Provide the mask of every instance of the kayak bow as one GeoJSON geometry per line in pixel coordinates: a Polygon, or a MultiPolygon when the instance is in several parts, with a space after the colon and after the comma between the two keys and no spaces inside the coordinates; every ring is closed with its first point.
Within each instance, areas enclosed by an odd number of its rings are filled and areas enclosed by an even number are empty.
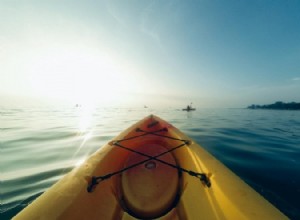
{"type": "Polygon", "coordinates": [[[13,219],[121,219],[125,220],[134,219],[209,219],[288,219],[282,213],[200,146],[176,128],[158,117],[151,115],[133,125],[96,152],[79,167],[75,168],[26,208],[13,219]]]}

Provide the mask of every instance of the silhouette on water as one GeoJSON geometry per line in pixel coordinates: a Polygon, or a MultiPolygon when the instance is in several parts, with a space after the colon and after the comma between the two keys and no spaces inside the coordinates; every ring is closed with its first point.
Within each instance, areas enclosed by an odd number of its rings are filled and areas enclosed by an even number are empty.
{"type": "Polygon", "coordinates": [[[300,103],[293,102],[289,103],[285,103],[280,101],[277,102],[273,104],[265,105],[259,105],[251,104],[253,105],[246,107],[249,109],[268,109],[285,110],[300,110],[300,103]]]}

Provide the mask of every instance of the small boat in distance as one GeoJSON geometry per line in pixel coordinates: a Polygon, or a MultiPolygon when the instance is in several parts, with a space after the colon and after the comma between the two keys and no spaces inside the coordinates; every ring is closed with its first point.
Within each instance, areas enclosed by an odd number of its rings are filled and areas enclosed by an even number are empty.
{"type": "Polygon", "coordinates": [[[196,109],[192,107],[192,102],[189,106],[188,104],[187,107],[182,109],[184,111],[192,111],[196,110],[196,109]]]}

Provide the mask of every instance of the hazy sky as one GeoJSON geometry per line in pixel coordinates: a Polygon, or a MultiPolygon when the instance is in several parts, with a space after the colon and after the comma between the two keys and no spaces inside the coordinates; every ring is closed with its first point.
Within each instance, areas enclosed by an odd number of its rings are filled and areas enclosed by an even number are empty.
{"type": "Polygon", "coordinates": [[[244,107],[251,104],[266,104],[281,100],[287,102],[293,101],[300,102],[300,1],[293,0],[249,1],[198,0],[166,1],[121,0],[117,1],[67,0],[0,0],[0,104],[28,102],[34,98],[40,100],[55,100],[74,103],[94,103],[106,105],[114,103],[132,105],[160,105],[183,106],[192,101],[196,107],[244,107]]]}

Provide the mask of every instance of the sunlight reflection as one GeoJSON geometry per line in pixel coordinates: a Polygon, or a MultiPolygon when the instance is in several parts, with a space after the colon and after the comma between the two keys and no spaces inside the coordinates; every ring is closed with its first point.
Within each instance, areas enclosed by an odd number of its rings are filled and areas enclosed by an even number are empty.
{"type": "Polygon", "coordinates": [[[85,162],[86,158],[85,157],[80,159],[75,163],[75,167],[79,167],[80,166],[85,162]]]}
{"type": "Polygon", "coordinates": [[[92,131],[87,133],[86,133],[83,138],[83,142],[82,145],[93,136],[92,135],[93,132],[92,131]]]}
{"type": "MultiPolygon", "coordinates": [[[[87,141],[92,137],[93,131],[91,131],[83,135],[83,139],[82,142],[73,155],[73,158],[75,158],[81,153],[79,153],[84,146],[87,141]]],[[[87,155],[87,153],[84,153],[84,158],[80,159],[77,162],[76,160],[75,166],[77,167],[81,165],[85,160],[87,155]]]]}
{"type": "Polygon", "coordinates": [[[76,162],[73,164],[77,167],[79,166],[85,161],[87,153],[82,152],[84,147],[85,147],[87,142],[91,139],[93,135],[94,125],[94,121],[93,117],[96,109],[94,105],[82,104],[77,104],[76,107],[77,121],[77,125],[76,127],[78,131],[78,136],[79,138],[81,143],[77,146],[76,150],[73,155],[72,159],[78,158],[79,155],[82,159],[76,159],[76,162]]]}
{"type": "Polygon", "coordinates": [[[86,133],[89,129],[91,127],[93,115],[95,108],[93,106],[89,105],[87,106],[85,106],[79,107],[79,121],[78,128],[80,133],[86,133]]]}

